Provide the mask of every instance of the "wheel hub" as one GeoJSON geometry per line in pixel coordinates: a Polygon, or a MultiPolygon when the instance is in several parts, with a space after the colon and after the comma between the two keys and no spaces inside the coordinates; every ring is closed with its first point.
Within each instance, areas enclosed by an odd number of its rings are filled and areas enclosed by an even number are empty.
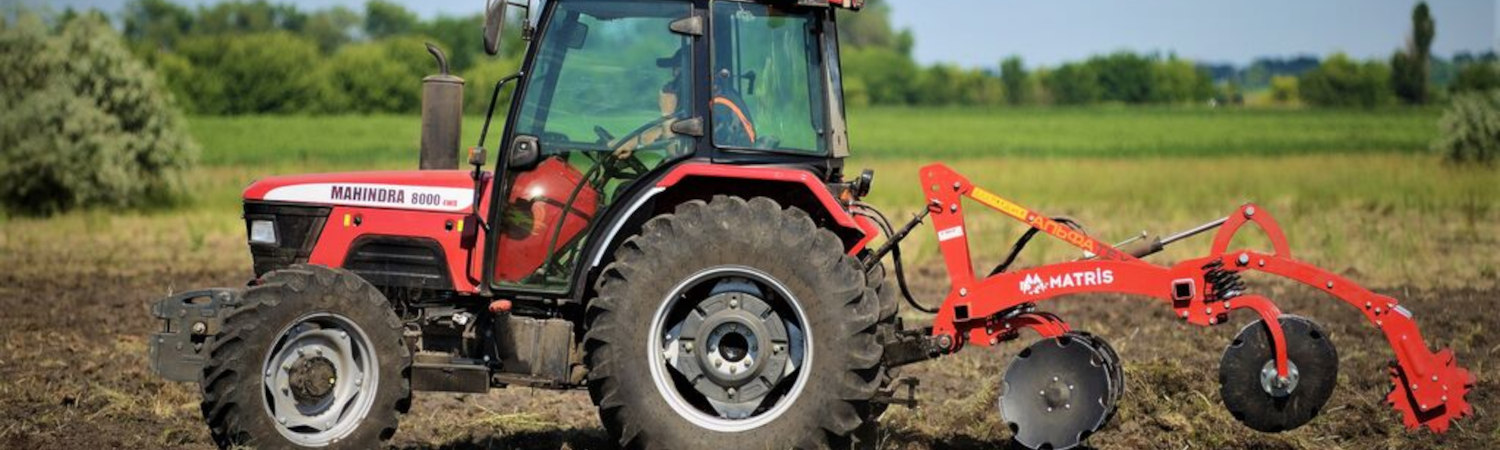
{"type": "Polygon", "coordinates": [[[736,419],[748,416],[788,373],[789,356],[785,350],[789,340],[787,329],[781,317],[761,295],[758,289],[748,292],[737,290],[722,291],[722,287],[716,293],[698,303],[681,323],[675,344],[687,357],[678,357],[670,366],[692,381],[694,390],[706,397],[718,413],[736,419]]]}
{"type": "Polygon", "coordinates": [[[1071,407],[1071,400],[1074,387],[1060,380],[1059,377],[1053,377],[1052,382],[1047,385],[1040,393],[1049,412],[1058,408],[1071,407]]]}
{"type": "Polygon", "coordinates": [[[1260,380],[1262,388],[1266,393],[1278,398],[1287,397],[1296,389],[1300,375],[1296,365],[1292,361],[1288,360],[1288,375],[1284,380],[1278,376],[1277,369],[1274,358],[1267,361],[1261,370],[1260,376],[1260,380]]]}
{"type": "Polygon", "coordinates": [[[299,445],[308,446],[324,446],[351,433],[368,412],[373,400],[373,389],[378,383],[376,356],[370,341],[353,321],[337,314],[317,313],[301,319],[283,331],[265,359],[262,385],[265,396],[265,410],[280,434],[299,445]]]}
{"type": "Polygon", "coordinates": [[[292,368],[289,372],[288,377],[291,393],[300,405],[313,405],[319,403],[331,393],[336,384],[337,374],[333,364],[330,360],[321,356],[317,356],[309,358],[302,358],[292,364],[292,368]]]}
{"type": "Polygon", "coordinates": [[[793,385],[801,383],[798,369],[809,354],[803,327],[797,322],[800,312],[784,287],[752,269],[735,267],[708,270],[684,282],[654,320],[660,351],[653,355],[662,369],[652,375],[673,408],[685,417],[714,429],[741,429],[772,419],[798,391],[793,385]]]}

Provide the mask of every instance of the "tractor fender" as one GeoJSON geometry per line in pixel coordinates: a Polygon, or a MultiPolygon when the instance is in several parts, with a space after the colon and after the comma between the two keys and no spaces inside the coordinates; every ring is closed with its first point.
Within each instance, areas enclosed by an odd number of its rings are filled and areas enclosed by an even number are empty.
{"type": "Polygon", "coordinates": [[[769,197],[784,206],[795,206],[807,212],[819,225],[832,231],[843,241],[846,251],[852,255],[859,253],[878,235],[878,228],[867,218],[851,214],[817,175],[805,169],[783,166],[742,166],[693,162],[687,162],[672,168],[652,185],[630,199],[619,216],[602,228],[596,241],[602,243],[591,252],[590,267],[598,268],[610,252],[647,218],[672,211],[678,204],[693,200],[707,200],[718,194],[745,197],[769,197]]]}

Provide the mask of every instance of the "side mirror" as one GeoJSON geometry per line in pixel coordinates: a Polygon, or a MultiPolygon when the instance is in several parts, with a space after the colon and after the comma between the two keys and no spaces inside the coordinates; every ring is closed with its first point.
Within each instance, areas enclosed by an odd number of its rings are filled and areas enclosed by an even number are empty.
{"type": "Polygon", "coordinates": [[[526,135],[518,135],[514,140],[508,152],[508,169],[513,170],[528,170],[536,166],[540,159],[541,154],[539,141],[538,137],[526,135]]]}
{"type": "Polygon", "coordinates": [[[484,47],[485,52],[490,55],[498,55],[500,48],[500,40],[503,29],[506,16],[505,12],[508,0],[487,0],[485,22],[483,31],[484,47]]]}

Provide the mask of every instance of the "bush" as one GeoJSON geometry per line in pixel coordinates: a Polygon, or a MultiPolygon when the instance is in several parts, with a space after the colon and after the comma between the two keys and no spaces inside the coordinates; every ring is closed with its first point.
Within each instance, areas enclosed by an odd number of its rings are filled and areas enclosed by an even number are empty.
{"type": "Polygon", "coordinates": [[[1390,103],[1392,99],[1392,90],[1389,85],[1390,80],[1389,69],[1381,63],[1375,62],[1359,63],[1342,54],[1333,54],[1318,67],[1304,74],[1297,83],[1303,99],[1312,105],[1339,107],[1359,107],[1370,108],[1390,103]]]}
{"type": "Polygon", "coordinates": [[[1299,98],[1298,80],[1294,76],[1276,75],[1271,78],[1270,83],[1271,97],[1275,102],[1284,104],[1297,102],[1299,98]]]}
{"type": "Polygon", "coordinates": [[[49,214],[84,206],[135,207],[170,201],[182,194],[180,174],[196,160],[197,145],[188,137],[168,95],[159,87],[154,74],[128,51],[117,32],[102,18],[89,15],[71,20],[52,36],[35,16],[23,15],[14,27],[0,26],[0,72],[5,88],[0,93],[0,101],[9,106],[0,112],[0,202],[7,210],[24,214],[49,214]]]}
{"type": "Polygon", "coordinates": [[[1456,163],[1478,163],[1492,166],[1500,156],[1500,90],[1492,90],[1487,92],[1477,92],[1461,94],[1454,97],[1452,105],[1445,113],[1439,123],[1441,134],[1433,146],[1434,150],[1443,154],[1449,160],[1456,163]]]}

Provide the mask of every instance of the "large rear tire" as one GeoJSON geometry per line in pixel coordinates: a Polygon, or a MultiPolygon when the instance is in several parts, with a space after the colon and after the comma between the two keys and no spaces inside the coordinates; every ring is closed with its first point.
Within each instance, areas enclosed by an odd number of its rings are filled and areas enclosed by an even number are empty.
{"type": "Polygon", "coordinates": [[[881,348],[875,337],[881,306],[875,289],[867,285],[865,272],[832,232],[818,228],[806,213],[795,208],[784,209],[766,197],[749,200],[720,196],[708,202],[692,201],[647,222],[640,233],[623,243],[597,283],[598,297],[589,303],[585,345],[590,393],[612,438],[626,448],[713,448],[720,449],[813,448],[845,446],[870,413],[870,401],[881,381],[881,348]]]}
{"type": "Polygon", "coordinates": [[[201,410],[218,447],[367,449],[377,447],[394,435],[400,415],[409,409],[411,396],[409,379],[410,353],[402,338],[402,325],[383,295],[355,274],[319,266],[300,265],[269,273],[244,292],[236,309],[224,320],[222,332],[210,343],[210,358],[203,368],[201,410]]]}

